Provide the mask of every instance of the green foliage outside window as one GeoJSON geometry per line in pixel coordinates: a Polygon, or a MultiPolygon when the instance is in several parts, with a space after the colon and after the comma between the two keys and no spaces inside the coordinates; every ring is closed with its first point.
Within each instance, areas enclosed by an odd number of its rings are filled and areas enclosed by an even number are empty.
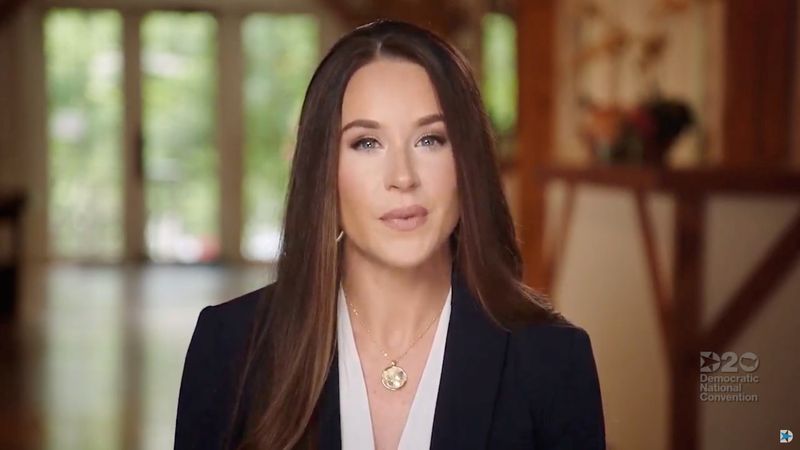
{"type": "Polygon", "coordinates": [[[144,17],[141,30],[142,46],[145,195],[147,208],[147,243],[150,256],[157,260],[201,261],[215,258],[218,251],[219,196],[217,151],[215,143],[216,63],[216,21],[212,15],[204,13],[153,12],[144,17]]]}
{"type": "Polygon", "coordinates": [[[513,150],[510,144],[516,132],[518,104],[516,26],[513,19],[507,15],[496,13],[489,13],[484,16],[482,25],[483,31],[483,48],[482,55],[483,75],[481,88],[488,113],[500,142],[500,151],[503,156],[507,156],[513,150]]]}
{"type": "Polygon", "coordinates": [[[314,69],[318,63],[319,38],[317,21],[313,16],[253,14],[247,18],[243,27],[243,44],[245,56],[244,98],[245,108],[245,177],[244,181],[245,221],[242,250],[246,257],[254,259],[274,259],[277,253],[292,154],[295,142],[300,109],[304,95],[314,69]]]}
{"type": "Polygon", "coordinates": [[[57,9],[47,13],[44,25],[48,120],[48,170],[49,180],[48,201],[49,233],[52,254],[57,257],[112,260],[120,257],[122,249],[122,149],[121,36],[121,17],[116,12],[57,9]]]}

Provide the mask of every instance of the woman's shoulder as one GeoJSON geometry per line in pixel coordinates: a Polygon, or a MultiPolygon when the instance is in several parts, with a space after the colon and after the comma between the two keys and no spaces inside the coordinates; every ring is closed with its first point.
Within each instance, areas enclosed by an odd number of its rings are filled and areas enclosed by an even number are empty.
{"type": "Polygon", "coordinates": [[[528,400],[531,412],[540,429],[539,438],[542,442],[561,442],[565,439],[562,430],[569,430],[569,439],[574,441],[570,448],[601,448],[605,439],[602,397],[596,364],[589,333],[583,328],[565,320],[557,322],[535,324],[521,328],[510,334],[510,349],[516,377],[528,400]]]}
{"type": "Polygon", "coordinates": [[[206,306],[200,311],[191,340],[187,354],[187,364],[200,361],[216,365],[223,362],[216,359],[228,360],[231,355],[240,350],[246,345],[254,318],[259,312],[259,308],[266,305],[274,287],[274,283],[262,287],[219,304],[206,306]]]}
{"type": "Polygon", "coordinates": [[[274,282],[218,304],[204,307],[201,311],[200,316],[211,316],[218,321],[235,323],[251,319],[260,306],[263,306],[271,295],[276,283],[274,282]]]}
{"type": "Polygon", "coordinates": [[[176,424],[175,448],[219,448],[234,404],[236,384],[238,380],[238,370],[242,365],[250,333],[250,327],[260,305],[265,304],[273,289],[273,285],[267,285],[217,305],[207,306],[201,310],[186,354],[179,396],[176,424]]]}
{"type": "Polygon", "coordinates": [[[594,371],[595,367],[591,339],[588,332],[583,328],[562,317],[557,320],[536,322],[510,331],[509,340],[513,352],[519,357],[522,367],[529,370],[544,371],[550,371],[554,374],[572,370],[594,371]]]}
{"type": "Polygon", "coordinates": [[[508,352],[518,373],[526,379],[540,381],[531,386],[552,386],[571,379],[596,380],[597,374],[591,339],[588,332],[582,327],[559,315],[556,320],[540,321],[521,326],[509,331],[509,345],[508,352]]]}
{"type": "Polygon", "coordinates": [[[201,310],[197,320],[196,331],[213,333],[223,340],[222,345],[225,340],[229,343],[238,342],[245,338],[254,319],[259,312],[260,308],[264,307],[269,303],[269,299],[274,289],[275,283],[271,283],[236,297],[215,305],[208,305],[201,310]]]}
{"type": "Polygon", "coordinates": [[[267,303],[273,289],[273,283],[218,304],[206,306],[200,312],[188,348],[184,365],[184,375],[190,373],[194,376],[222,379],[232,378],[235,369],[242,363],[247,348],[254,319],[259,313],[259,308],[267,303]]]}
{"type": "Polygon", "coordinates": [[[537,350],[549,352],[562,352],[575,345],[585,345],[589,340],[589,334],[584,328],[570,321],[562,316],[548,320],[540,320],[521,326],[517,327],[510,331],[510,339],[514,342],[531,350],[537,350]]]}

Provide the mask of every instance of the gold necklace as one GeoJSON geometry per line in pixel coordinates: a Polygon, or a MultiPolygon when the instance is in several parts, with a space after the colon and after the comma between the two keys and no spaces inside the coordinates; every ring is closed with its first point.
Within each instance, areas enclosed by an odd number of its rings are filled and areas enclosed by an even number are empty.
{"type": "MultiPolygon", "coordinates": [[[[428,325],[411,344],[399,357],[392,359],[386,351],[381,350],[385,358],[390,359],[390,365],[384,368],[382,372],[381,381],[382,385],[387,389],[391,391],[395,391],[403,387],[406,383],[408,377],[406,371],[396,363],[410,351],[410,350],[427,332],[436,320],[438,316],[435,315],[433,319],[428,325]]],[[[381,345],[376,341],[367,327],[362,323],[362,325],[368,336],[379,349],[381,349],[381,345]]],[[[359,315],[357,310],[351,302],[347,301],[356,317],[360,321],[359,315]]]]}

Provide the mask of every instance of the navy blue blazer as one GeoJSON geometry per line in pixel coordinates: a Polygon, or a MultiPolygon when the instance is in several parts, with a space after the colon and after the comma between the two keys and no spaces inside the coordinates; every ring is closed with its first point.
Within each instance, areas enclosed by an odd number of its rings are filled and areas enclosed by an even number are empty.
{"type": "MultiPolygon", "coordinates": [[[[567,322],[531,325],[513,332],[507,332],[494,325],[454,271],[450,321],[432,431],[431,450],[509,449],[546,450],[588,450],[605,449],[604,417],[596,367],[589,336],[583,329],[567,322]]],[[[175,449],[220,449],[232,415],[239,370],[249,336],[249,326],[258,302],[265,301],[273,284],[216,306],[208,306],[201,311],[185,360],[177,411],[175,449]]],[[[320,448],[325,450],[341,449],[338,367],[336,354],[319,403],[320,448]]]]}

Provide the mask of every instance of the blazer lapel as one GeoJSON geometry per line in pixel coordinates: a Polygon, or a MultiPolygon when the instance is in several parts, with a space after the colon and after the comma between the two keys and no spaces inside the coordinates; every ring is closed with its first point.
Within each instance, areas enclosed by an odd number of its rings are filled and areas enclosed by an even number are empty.
{"type": "Polygon", "coordinates": [[[487,447],[492,418],[493,408],[501,379],[508,336],[507,332],[493,324],[464,282],[454,269],[453,274],[453,294],[451,306],[451,317],[448,332],[431,439],[431,450],[460,449],[483,449],[487,447]]]}
{"type": "MultiPolygon", "coordinates": [[[[476,299],[472,295],[454,267],[451,280],[452,284],[451,312],[431,438],[431,450],[486,448],[492,419],[492,408],[499,387],[508,335],[491,322],[476,299]]],[[[324,450],[341,450],[341,438],[339,396],[338,353],[335,349],[331,368],[321,395],[319,409],[319,449],[324,450]]]]}

